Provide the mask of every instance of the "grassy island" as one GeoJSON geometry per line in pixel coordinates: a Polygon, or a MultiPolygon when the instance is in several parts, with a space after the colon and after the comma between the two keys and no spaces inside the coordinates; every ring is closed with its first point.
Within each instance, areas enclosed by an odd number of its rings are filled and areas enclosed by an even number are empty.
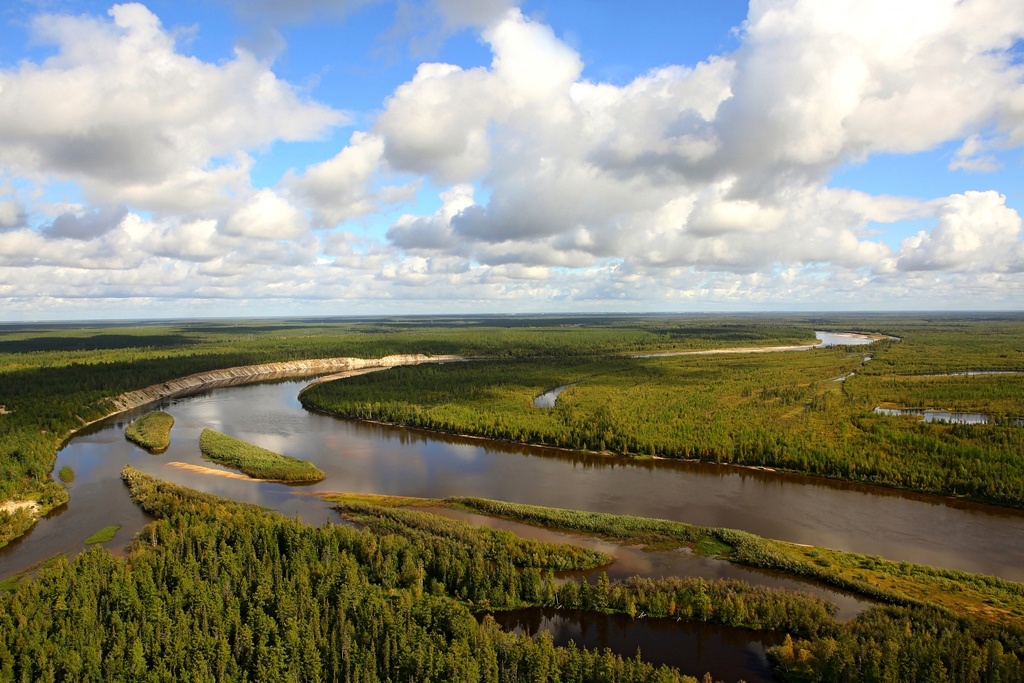
{"type": "Polygon", "coordinates": [[[174,423],[174,418],[169,414],[159,411],[153,411],[143,415],[128,426],[125,431],[126,438],[130,441],[153,453],[159,453],[165,451],[170,446],[170,431],[174,423]]]}
{"type": "Polygon", "coordinates": [[[104,528],[92,535],[84,541],[84,545],[93,545],[108,542],[112,540],[121,527],[120,525],[111,525],[104,528]]]}
{"type": "Polygon", "coordinates": [[[250,477],[254,478],[295,483],[312,483],[322,480],[326,474],[310,462],[279,454],[210,429],[204,429],[200,437],[200,448],[204,457],[212,461],[237,470],[250,477]]]}

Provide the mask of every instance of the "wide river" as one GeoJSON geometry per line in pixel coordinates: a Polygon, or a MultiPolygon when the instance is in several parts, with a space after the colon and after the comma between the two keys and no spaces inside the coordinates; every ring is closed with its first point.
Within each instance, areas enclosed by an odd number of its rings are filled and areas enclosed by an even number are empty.
{"type": "MultiPolygon", "coordinates": [[[[638,461],[450,436],[335,418],[303,410],[296,397],[308,379],[218,389],[160,404],[175,418],[171,446],[165,453],[153,456],[126,441],[124,426],[154,405],[110,418],[80,432],[59,451],[54,472],[66,465],[75,471],[68,504],[37,523],[29,533],[0,550],[0,578],[20,572],[59,553],[76,554],[86,538],[107,525],[123,527],[106,547],[117,553],[150,518],[133,505],[118,474],[126,464],[171,481],[233,499],[252,502],[316,524],[340,519],[324,501],[309,492],[342,491],[436,497],[466,495],[558,507],[666,518],[698,524],[742,529],[769,537],[1024,580],[1024,512],[795,475],[717,465],[659,460],[638,461]],[[181,463],[227,472],[199,456],[198,435],[207,427],[316,464],[328,475],[322,483],[303,487],[229,478],[180,467],[181,463]]],[[[629,657],[639,644],[652,661],[674,665],[697,677],[709,668],[716,679],[770,681],[772,672],[763,651],[777,636],[718,626],[544,611],[527,610],[498,616],[504,627],[532,633],[548,629],[559,643],[571,638],[587,646],[610,647],[629,657]]],[[[808,590],[838,604],[840,618],[850,618],[869,603],[819,585],[676,551],[649,552],[445,510],[450,515],[548,540],[589,544],[612,554],[616,561],[607,571],[614,579],[634,574],[647,576],[692,575],[713,578],[739,578],[767,586],[808,590]]]]}
{"type": "Polygon", "coordinates": [[[60,552],[76,552],[85,538],[110,523],[124,526],[110,547],[126,542],[148,519],[131,502],[118,472],[126,464],[174,482],[238,500],[253,502],[317,524],[337,517],[321,499],[303,494],[313,491],[343,491],[435,497],[465,495],[550,506],[663,518],[704,525],[743,529],[767,537],[1024,580],[1024,512],[823,479],[710,464],[657,460],[637,461],[456,437],[335,418],[305,411],[296,400],[305,380],[224,388],[170,402],[162,407],[175,418],[170,449],[154,456],[130,444],[123,436],[124,425],[146,409],[109,418],[77,435],[59,452],[55,471],[66,465],[76,471],[69,504],[41,521],[25,536],[0,551],[0,577],[9,575],[60,552]],[[220,469],[200,456],[197,437],[206,426],[276,451],[312,461],[327,473],[327,479],[313,486],[300,487],[233,479],[190,471],[171,463],[186,463],[220,469]]]}

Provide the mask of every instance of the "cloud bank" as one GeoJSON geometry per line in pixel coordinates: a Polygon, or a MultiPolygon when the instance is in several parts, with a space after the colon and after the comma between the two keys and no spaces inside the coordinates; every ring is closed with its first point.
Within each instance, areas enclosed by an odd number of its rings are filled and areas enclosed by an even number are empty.
{"type": "MultiPolygon", "coordinates": [[[[142,4],[115,5],[106,17],[41,15],[33,22],[34,39],[56,47],[53,56],[0,71],[0,294],[12,318],[40,310],[67,311],[75,300],[94,299],[113,310],[123,301],[159,316],[164,301],[229,313],[240,300],[253,312],[320,311],[500,310],[653,309],[796,307],[1014,307],[1024,282],[1021,217],[1001,193],[981,187],[943,196],[908,197],[874,194],[831,184],[837,169],[882,155],[914,155],[953,143],[949,169],[982,173],[998,168],[997,152],[1024,146],[1024,68],[1015,53],[1024,34],[1024,4],[1007,0],[844,1],[753,0],[736,50],[690,65],[663,65],[618,84],[588,79],[582,57],[545,24],[506,2],[437,3],[447,30],[473,30],[492,55],[487,66],[423,62],[339,148],[323,144],[322,160],[287,172],[272,186],[254,187],[252,165],[276,142],[321,140],[355,120],[339,105],[319,103],[275,75],[271,65],[240,49],[229,59],[212,64],[183,54],[157,17],[142,4]],[[61,184],[77,187],[81,201],[60,203],[47,200],[47,188],[61,184]],[[900,239],[886,228],[907,224],[924,227],[900,239]]],[[[324,10],[310,1],[282,19],[299,22],[324,10]]]]}

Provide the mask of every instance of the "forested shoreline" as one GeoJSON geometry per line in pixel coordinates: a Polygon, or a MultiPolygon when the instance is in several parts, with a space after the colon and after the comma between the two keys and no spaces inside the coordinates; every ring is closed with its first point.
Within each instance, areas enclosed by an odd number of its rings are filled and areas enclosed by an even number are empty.
{"type": "MultiPolygon", "coordinates": [[[[455,354],[478,358],[530,359],[518,368],[536,375],[536,364],[551,369],[539,384],[516,386],[521,397],[588,375],[572,370],[589,364],[628,363],[638,353],[807,343],[817,328],[839,331],[868,331],[901,339],[850,349],[844,362],[833,364],[834,376],[768,372],[761,382],[733,388],[732,405],[722,412],[731,423],[717,435],[707,433],[708,413],[682,413],[650,422],[662,435],[629,434],[631,415],[615,415],[622,405],[607,405],[606,397],[586,398],[595,381],[571,390],[555,409],[564,424],[535,429],[533,415],[520,404],[515,415],[485,413],[493,386],[464,382],[466,395],[444,394],[440,381],[412,401],[393,403],[365,397],[322,400],[324,410],[354,417],[465,434],[578,449],[705,460],[780,469],[971,499],[998,505],[1022,507],[1022,430],[1006,426],[920,425],[911,420],[871,414],[872,402],[980,411],[999,416],[1020,415],[1024,376],[938,377],[934,375],[971,371],[1024,371],[1024,318],[1019,315],[940,315],[738,316],[563,316],[492,318],[404,318],[352,321],[191,322],[129,327],[0,325],[0,500],[35,500],[41,513],[0,513],[0,544],[21,534],[42,513],[67,501],[66,493],[50,476],[56,449],[79,428],[114,412],[110,400],[118,395],[199,372],[271,362],[345,356],[372,358],[406,353],[455,354]],[[761,428],[729,413],[743,402],[761,403],[761,428]],[[470,415],[441,416],[431,402],[439,397],[449,404],[442,411],[464,411],[471,401],[470,415]],[[851,433],[863,448],[843,448],[851,433]],[[691,423],[672,434],[675,419],[691,423]],[[579,406],[567,412],[564,407],[579,398],[579,406]],[[827,420],[838,406],[847,412],[827,420]],[[830,381],[854,373],[844,382],[830,381]]],[[[707,377],[706,369],[731,364],[742,372],[750,357],[650,358],[655,375],[680,363],[695,363],[689,387],[707,377]]],[[[400,382],[402,371],[388,371],[387,383],[400,382]]],[[[633,391],[645,400],[642,376],[633,391]]],[[[622,373],[601,368],[605,381],[622,373]]],[[[346,390],[363,386],[349,381],[346,390]]]]}
{"type": "Polygon", "coordinates": [[[66,491],[50,477],[57,449],[80,428],[115,413],[114,397],[198,373],[266,363],[341,357],[372,358],[405,354],[443,355],[457,353],[477,357],[571,357],[599,353],[624,354],[678,348],[698,349],[719,346],[769,345],[807,341],[811,327],[785,319],[732,318],[619,316],[564,316],[459,319],[442,317],[355,320],[201,321],[124,326],[106,324],[0,325],[0,500],[32,500],[41,512],[0,513],[0,545],[24,533],[41,514],[68,501],[66,491]]]}
{"type": "MultiPolygon", "coordinates": [[[[33,577],[0,590],[0,680],[240,680],[693,681],[678,672],[607,652],[555,647],[547,635],[532,639],[503,632],[479,612],[543,605],[763,629],[787,636],[770,654],[781,681],[1023,681],[1024,647],[1021,584],[816,548],[791,547],[737,531],[568,511],[544,512],[471,498],[448,501],[469,510],[595,534],[624,542],[676,547],[811,577],[890,602],[839,624],[830,605],[808,595],[703,579],[554,580],[554,572],[599,567],[608,558],[576,547],[538,543],[364,500],[338,503],[360,530],[334,524],[313,528],[275,513],[168,484],[129,468],[122,473],[135,503],[159,519],[136,538],[124,559],[97,547],[73,559],[44,562],[33,577]]],[[[924,405],[1010,416],[1018,413],[1024,380],[1016,375],[965,376],[955,372],[1024,370],[1024,316],[966,317],[855,316],[569,317],[538,319],[413,320],[174,325],[130,328],[0,329],[0,499],[28,498],[57,506],[68,496],[51,474],[55,450],[66,435],[110,411],[112,396],[206,370],[281,360],[408,353],[455,354],[480,359],[470,363],[402,368],[318,385],[301,394],[304,405],[354,417],[559,447],[640,456],[680,457],[797,471],[1023,507],[1024,430],[1007,425],[934,425],[870,413],[875,403],[924,405]],[[633,358],[646,352],[805,344],[815,329],[869,331],[900,337],[902,341],[780,354],[633,358]],[[532,406],[532,397],[554,386],[576,382],[549,411],[532,406]]],[[[9,539],[30,526],[32,514],[0,515],[0,527],[9,539]]],[[[106,539],[117,530],[109,526],[92,537],[106,539]]]]}
{"type": "Polygon", "coordinates": [[[299,397],[305,407],[345,417],[516,442],[631,456],[653,456],[769,468],[968,499],[1012,507],[1024,507],[1024,429],[1012,423],[1024,413],[1024,375],[918,376],[908,372],[952,372],[977,365],[1002,370],[1024,368],[1024,324],[1008,330],[1001,346],[981,347],[973,358],[942,355],[916,341],[881,341],[868,347],[840,347],[782,354],[640,358],[577,357],[568,359],[515,359],[397,369],[384,376],[364,376],[312,386],[299,397]],[[996,418],[991,425],[925,424],[912,417],[895,418],[873,412],[877,405],[933,406],[941,409],[984,412],[996,418]],[[554,386],[569,385],[551,410],[537,409],[531,399],[554,386]],[[908,358],[904,345],[920,349],[905,369],[889,357],[908,358]]]}
{"type": "Polygon", "coordinates": [[[550,530],[589,535],[619,544],[651,550],[671,550],[683,548],[697,555],[711,556],[737,564],[821,582],[879,602],[905,606],[933,606],[959,614],[970,614],[989,622],[1013,625],[1024,622],[1024,584],[980,574],[936,568],[843,551],[778,541],[735,529],[697,526],[669,520],[538,506],[468,497],[425,499],[359,494],[326,495],[345,515],[386,528],[388,524],[427,525],[414,511],[420,507],[448,508],[527,524],[550,530]]]}
{"type": "Polygon", "coordinates": [[[740,582],[693,580],[568,581],[557,585],[550,579],[553,567],[586,566],[601,560],[572,547],[522,541],[510,534],[484,531],[415,511],[396,511],[365,504],[349,507],[363,529],[331,524],[313,528],[279,514],[183,488],[126,468],[122,474],[135,502],[159,519],[143,530],[124,559],[99,548],[41,569],[38,576],[0,598],[0,675],[3,679],[168,680],[513,681],[697,681],[675,671],[605,652],[553,646],[549,636],[530,638],[502,632],[491,619],[476,620],[473,612],[553,603],[590,610],[656,615],[774,630],[788,635],[784,644],[770,652],[783,680],[890,681],[1023,681],[1024,634],[1018,626],[996,625],[926,606],[871,608],[847,624],[836,623],[822,600],[794,593],[750,587],[740,582]]]}

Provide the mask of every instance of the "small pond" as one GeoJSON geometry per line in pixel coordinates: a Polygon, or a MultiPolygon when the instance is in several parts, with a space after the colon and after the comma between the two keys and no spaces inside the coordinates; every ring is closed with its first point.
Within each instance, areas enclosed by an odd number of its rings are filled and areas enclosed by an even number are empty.
{"type": "MultiPolygon", "coordinates": [[[[990,415],[978,413],[955,412],[925,409],[900,409],[876,407],[873,412],[889,416],[902,416],[909,415],[922,417],[922,421],[932,423],[959,424],[989,424],[992,420],[990,415]]],[[[1010,419],[1009,423],[1016,426],[1024,426],[1024,419],[1010,419]]]]}
{"type": "Polygon", "coordinates": [[[772,682],[771,668],[766,656],[766,648],[782,643],[783,637],[779,634],[711,624],[680,621],[667,618],[635,618],[578,610],[547,608],[529,608],[517,610],[496,612],[491,615],[504,629],[533,636],[543,631],[550,633],[555,645],[566,645],[571,641],[581,647],[607,649],[626,658],[635,656],[639,649],[644,660],[657,665],[666,664],[699,679],[708,671],[714,679],[731,683],[740,680],[750,683],[768,683],[772,682]]]}
{"type": "Polygon", "coordinates": [[[559,395],[565,390],[576,384],[574,383],[556,387],[549,390],[534,398],[533,403],[535,407],[546,409],[553,408],[559,395]]]}

